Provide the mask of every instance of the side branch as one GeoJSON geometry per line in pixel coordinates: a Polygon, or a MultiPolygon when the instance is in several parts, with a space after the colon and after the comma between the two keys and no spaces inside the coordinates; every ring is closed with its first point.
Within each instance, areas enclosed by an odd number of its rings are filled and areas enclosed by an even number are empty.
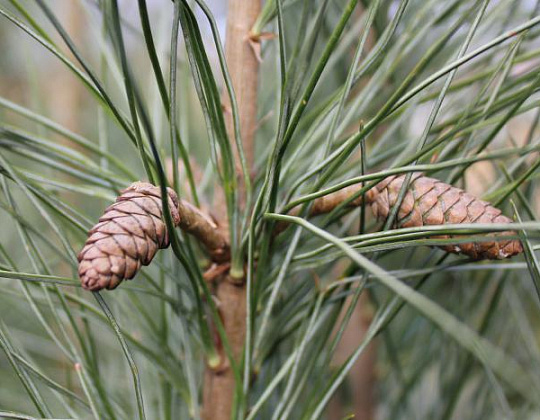
{"type": "Polygon", "coordinates": [[[178,205],[178,211],[180,215],[179,227],[186,232],[197,238],[200,243],[204,246],[212,261],[219,263],[227,262],[230,257],[230,249],[228,241],[223,234],[219,230],[218,226],[211,217],[190,203],[181,199],[178,205]]]}
{"type": "MultiPolygon", "coordinates": [[[[311,217],[329,213],[341,204],[345,202],[358,193],[363,188],[363,184],[358,184],[354,185],[351,185],[340,190],[314,200],[309,213],[311,217]]],[[[365,195],[367,204],[373,202],[375,198],[376,192],[373,188],[370,190],[366,191],[365,195]]],[[[350,201],[348,205],[350,207],[356,207],[362,204],[362,195],[350,201]]],[[[299,216],[302,206],[303,205],[297,205],[287,214],[295,216],[299,216]]]]}

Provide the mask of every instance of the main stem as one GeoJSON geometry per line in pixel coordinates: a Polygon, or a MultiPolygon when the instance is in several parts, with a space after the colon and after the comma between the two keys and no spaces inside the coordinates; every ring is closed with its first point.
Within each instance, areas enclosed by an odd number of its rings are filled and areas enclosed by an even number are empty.
{"type": "MultiPolygon", "coordinates": [[[[255,151],[254,140],[257,124],[257,95],[259,62],[250,44],[250,31],[260,11],[260,0],[229,0],[226,42],[226,59],[238,105],[241,135],[249,172],[252,171],[255,151]]],[[[233,279],[228,275],[217,284],[216,293],[220,314],[232,351],[238,365],[241,360],[246,332],[246,289],[244,279],[233,279]]],[[[223,362],[219,368],[206,367],[205,377],[202,416],[204,420],[229,420],[232,416],[235,387],[235,378],[226,357],[222,351],[221,358],[223,362]]],[[[229,97],[224,95],[225,115],[229,137],[232,141],[234,137],[233,121],[229,97]]]]}
{"type": "MultiPolygon", "coordinates": [[[[229,0],[226,40],[226,59],[239,109],[240,128],[244,150],[249,171],[253,170],[255,150],[254,142],[257,125],[257,107],[259,62],[255,52],[255,46],[259,45],[258,40],[254,39],[251,33],[251,29],[260,11],[260,0],[229,0]]],[[[225,94],[223,100],[226,111],[226,122],[230,140],[234,139],[233,121],[229,96],[225,94]]]]}

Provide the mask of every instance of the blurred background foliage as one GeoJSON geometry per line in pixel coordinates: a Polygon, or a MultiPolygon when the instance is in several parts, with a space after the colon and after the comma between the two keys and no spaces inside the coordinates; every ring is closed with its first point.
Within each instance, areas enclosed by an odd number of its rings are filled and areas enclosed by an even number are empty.
{"type": "MultiPolygon", "coordinates": [[[[363,209],[336,212],[314,221],[333,235],[342,238],[392,276],[416,289],[445,312],[435,312],[405,304],[364,269],[353,267],[341,251],[312,234],[288,229],[268,251],[261,245],[270,236],[263,228],[254,240],[266,271],[258,274],[253,301],[250,382],[244,386],[238,417],[269,419],[347,418],[352,412],[362,419],[540,419],[540,342],[538,242],[538,184],[540,54],[538,2],[521,0],[401,0],[360,0],[345,22],[343,17],[351,0],[282,0],[281,33],[275,0],[267,0],[253,33],[281,34],[263,41],[253,191],[256,199],[270,170],[279,168],[275,212],[282,212],[299,197],[366,173],[388,171],[412,164],[501,207],[506,214],[524,222],[520,234],[527,250],[524,256],[500,262],[476,262],[429,247],[436,239],[390,237],[377,241],[361,235],[382,229],[363,209]],[[280,127],[292,134],[278,166],[272,152],[283,138],[280,127]],[[448,333],[455,319],[478,333],[470,341],[467,334],[448,333]],[[331,44],[341,21],[344,32],[331,44]],[[311,81],[317,86],[304,104],[311,81]],[[296,122],[290,117],[301,108],[303,112],[296,122]]],[[[118,191],[137,179],[148,179],[139,155],[149,152],[153,136],[163,166],[172,167],[171,126],[150,61],[137,2],[100,0],[0,0],[0,309],[0,412],[11,418],[41,417],[133,419],[140,413],[143,399],[147,419],[199,418],[205,356],[213,354],[205,336],[213,311],[198,308],[192,273],[167,249],[131,283],[96,298],[78,287],[75,258],[85,239],[86,233],[118,191]],[[125,79],[135,82],[154,134],[142,130],[143,147],[134,143],[125,79]],[[57,30],[63,27],[103,88],[101,93],[57,30]],[[121,65],[117,29],[122,28],[129,72],[121,65]],[[103,91],[120,112],[117,118],[103,91]]],[[[208,130],[209,112],[202,107],[181,28],[177,64],[177,128],[192,167],[201,204],[219,217],[224,214],[214,201],[220,182],[215,162],[224,156],[208,130]]],[[[157,53],[168,89],[174,4],[167,0],[146,1],[157,53]]],[[[225,87],[213,31],[198,2],[181,2],[193,9],[217,87],[225,87]]],[[[225,0],[207,2],[223,40],[227,6],[225,0]]],[[[191,240],[181,238],[190,265],[204,267],[205,258],[191,240]]],[[[238,210],[259,228],[269,204],[262,195],[262,211],[238,210]]],[[[192,198],[184,164],[180,164],[180,194],[192,198]]],[[[245,240],[251,223],[240,232],[245,240]]]]}

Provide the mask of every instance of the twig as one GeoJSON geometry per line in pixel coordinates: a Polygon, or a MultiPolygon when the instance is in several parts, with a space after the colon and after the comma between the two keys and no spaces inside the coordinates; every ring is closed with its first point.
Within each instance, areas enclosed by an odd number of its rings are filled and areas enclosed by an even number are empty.
{"type": "MultiPolygon", "coordinates": [[[[335,192],[321,197],[314,200],[313,204],[310,210],[310,216],[312,217],[323,214],[327,214],[331,212],[341,204],[349,201],[348,206],[355,207],[361,205],[362,201],[362,196],[351,199],[353,197],[357,195],[363,187],[363,184],[354,184],[356,185],[351,185],[335,192]]],[[[366,202],[370,203],[374,201],[376,193],[374,189],[366,190],[366,202]]],[[[295,216],[299,215],[302,205],[297,205],[288,214],[295,216]]]]}
{"type": "Polygon", "coordinates": [[[212,260],[216,262],[221,263],[228,261],[230,257],[230,253],[229,244],[225,236],[221,234],[218,225],[205,213],[183,199],[179,200],[178,209],[180,216],[179,227],[186,232],[196,237],[204,246],[212,260]]]}

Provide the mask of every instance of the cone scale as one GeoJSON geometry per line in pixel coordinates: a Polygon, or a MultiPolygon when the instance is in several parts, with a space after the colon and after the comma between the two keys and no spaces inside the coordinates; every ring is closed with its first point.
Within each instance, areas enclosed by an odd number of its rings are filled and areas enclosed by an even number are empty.
{"type": "MultiPolygon", "coordinates": [[[[137,273],[141,266],[149,265],[158,250],[169,247],[169,237],[163,217],[161,194],[160,188],[146,182],[137,182],[121,192],[115,203],[108,207],[95,226],[90,230],[89,235],[84,247],[78,255],[79,265],[79,275],[83,288],[92,291],[98,291],[102,289],[114,289],[125,279],[132,279],[137,273]]],[[[168,200],[171,216],[176,227],[181,219],[178,212],[178,198],[174,191],[168,188],[168,200]]]]}
{"type": "MultiPolygon", "coordinates": [[[[512,223],[513,220],[503,215],[501,211],[489,203],[479,199],[464,191],[433,178],[428,177],[416,172],[412,177],[396,217],[396,225],[403,228],[451,224],[498,223],[512,223]]],[[[458,245],[448,245],[439,247],[450,253],[464,254],[476,260],[481,259],[500,259],[509,258],[524,251],[519,240],[502,238],[505,236],[518,235],[514,230],[487,234],[495,239],[491,241],[482,241],[462,243],[458,245]]],[[[373,188],[377,192],[371,195],[371,208],[376,218],[384,220],[389,216],[392,207],[396,204],[401,189],[405,180],[405,175],[387,177],[373,188]]],[[[459,235],[442,235],[436,237],[442,239],[459,238],[459,235]]]]}

